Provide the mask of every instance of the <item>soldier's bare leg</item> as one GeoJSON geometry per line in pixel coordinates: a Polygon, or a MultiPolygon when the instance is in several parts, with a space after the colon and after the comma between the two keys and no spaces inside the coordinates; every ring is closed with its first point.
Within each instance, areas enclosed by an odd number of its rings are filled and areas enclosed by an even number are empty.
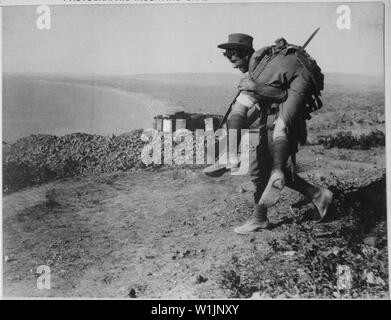
{"type": "Polygon", "coordinates": [[[247,122],[247,113],[248,107],[244,105],[237,101],[236,101],[232,107],[231,115],[228,120],[227,125],[228,130],[236,130],[236,145],[232,144],[229,140],[228,151],[229,149],[229,161],[227,167],[231,169],[239,167],[240,161],[237,155],[238,149],[241,139],[241,129],[246,128],[247,122]]]}
{"type": "Polygon", "coordinates": [[[240,160],[237,155],[238,153],[238,148],[240,144],[241,138],[241,129],[248,128],[247,120],[247,114],[250,108],[252,108],[257,101],[257,100],[248,93],[244,92],[241,92],[236,99],[232,107],[232,110],[228,120],[227,127],[230,130],[236,130],[237,137],[236,141],[236,145],[229,143],[229,161],[228,168],[234,168],[239,166],[240,160]]]}
{"type": "Polygon", "coordinates": [[[252,97],[248,94],[244,92],[241,92],[236,99],[232,106],[232,110],[227,122],[227,128],[230,130],[236,130],[237,135],[236,139],[236,143],[229,142],[228,149],[224,151],[228,153],[228,165],[222,165],[218,162],[206,168],[204,171],[205,174],[216,177],[221,175],[230,170],[236,168],[238,168],[240,164],[240,160],[238,156],[238,149],[241,139],[241,129],[247,129],[247,113],[249,109],[256,103],[256,99],[252,97]]]}
{"type": "MultiPolygon", "coordinates": [[[[269,221],[267,217],[267,207],[258,203],[265,189],[270,176],[271,165],[272,161],[268,146],[268,131],[265,127],[260,130],[258,141],[253,141],[254,136],[250,136],[250,144],[257,147],[250,150],[249,159],[249,167],[250,175],[255,178],[251,181],[255,185],[253,215],[244,224],[234,229],[235,232],[239,234],[247,234],[269,227],[269,221]]],[[[261,118],[261,123],[263,122],[261,118]]]]}
{"type": "Polygon", "coordinates": [[[267,207],[261,204],[257,204],[266,186],[267,179],[259,179],[252,182],[256,185],[256,190],[254,194],[254,202],[253,213],[249,220],[247,220],[244,224],[240,226],[235,228],[234,231],[239,234],[249,234],[258,230],[265,229],[269,227],[269,221],[267,217],[267,211],[268,211],[267,207]]]}

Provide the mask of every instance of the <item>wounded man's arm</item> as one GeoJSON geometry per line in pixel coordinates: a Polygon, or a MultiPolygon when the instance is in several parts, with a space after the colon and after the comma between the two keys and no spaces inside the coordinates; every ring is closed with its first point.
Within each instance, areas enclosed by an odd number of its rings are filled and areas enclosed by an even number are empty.
{"type": "Polygon", "coordinates": [[[255,82],[247,77],[244,77],[241,81],[238,87],[239,90],[253,92],[258,98],[262,99],[266,99],[274,103],[280,103],[285,101],[287,97],[287,90],[282,89],[278,86],[273,86],[272,84],[268,84],[257,82],[255,82]]]}
{"type": "Polygon", "coordinates": [[[255,94],[261,98],[265,98],[273,102],[278,103],[284,102],[287,98],[287,90],[284,90],[280,88],[270,85],[258,83],[254,83],[254,88],[253,90],[255,94]]]}

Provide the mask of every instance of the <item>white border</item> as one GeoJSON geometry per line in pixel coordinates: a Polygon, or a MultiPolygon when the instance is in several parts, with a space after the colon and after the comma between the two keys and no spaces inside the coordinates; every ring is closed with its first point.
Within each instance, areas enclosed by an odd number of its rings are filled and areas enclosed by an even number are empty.
{"type": "MultiPolygon", "coordinates": [[[[272,1],[258,0],[160,0],[31,0],[0,0],[0,23],[1,27],[0,34],[0,57],[1,61],[0,68],[0,104],[2,107],[2,10],[2,6],[39,5],[142,5],[173,4],[193,4],[242,3],[337,3],[369,3],[374,2],[379,3],[383,3],[384,7],[384,70],[385,92],[386,146],[386,175],[387,197],[387,230],[388,252],[388,265],[389,271],[388,275],[389,283],[389,290],[388,294],[390,300],[391,280],[391,219],[390,211],[391,207],[391,197],[389,191],[391,187],[391,159],[390,155],[391,149],[391,127],[388,125],[391,121],[391,97],[390,93],[391,89],[391,44],[390,39],[391,25],[390,21],[391,15],[391,5],[389,1],[365,0],[328,1],[322,0],[304,0],[300,1],[294,0],[276,0],[272,1]]],[[[1,261],[0,264],[0,285],[1,287],[0,298],[3,298],[3,264],[4,260],[3,253],[3,238],[1,235],[0,244],[1,261]]],[[[0,197],[2,205],[2,170],[0,172],[0,181],[1,193],[0,197]]],[[[1,204],[0,219],[0,232],[2,236],[2,206],[1,204]]],[[[0,137],[2,142],[2,121],[0,122],[0,137]]],[[[2,148],[0,154],[0,164],[2,169],[2,148]]],[[[22,298],[32,300],[38,300],[41,298],[22,298]]],[[[67,300],[62,298],[50,298],[52,299],[67,300]]],[[[2,120],[2,113],[1,111],[0,118],[2,120]]]]}
{"type": "Polygon", "coordinates": [[[387,206],[387,232],[388,254],[388,267],[389,271],[388,275],[389,285],[389,298],[390,300],[391,278],[390,274],[391,268],[391,214],[390,212],[391,208],[391,198],[390,193],[391,183],[390,179],[391,171],[391,157],[390,159],[391,143],[390,139],[391,135],[391,129],[390,125],[391,119],[391,97],[390,93],[391,89],[391,46],[390,37],[391,25],[390,21],[391,15],[391,5],[389,1],[383,2],[385,6],[384,17],[384,66],[385,92],[385,115],[386,123],[385,121],[386,131],[386,172],[387,206]]]}
{"type": "Polygon", "coordinates": [[[8,6],[31,5],[128,5],[173,4],[178,4],[201,3],[207,4],[240,3],[311,3],[359,3],[363,2],[366,3],[375,2],[385,4],[387,0],[382,1],[374,0],[347,0],[343,1],[339,0],[334,1],[326,0],[255,0],[30,0],[0,0],[0,6],[8,6]]]}
{"type": "MultiPolygon", "coordinates": [[[[0,212],[0,255],[1,259],[0,264],[0,287],[1,289],[0,294],[0,298],[3,298],[3,260],[4,262],[3,253],[3,217],[2,213],[3,203],[3,185],[2,180],[3,182],[2,170],[3,166],[2,161],[3,158],[2,153],[2,145],[0,148],[0,192],[1,207],[0,212]]],[[[2,7],[0,7],[0,27],[1,25],[0,34],[0,104],[1,108],[0,119],[1,120],[0,125],[0,141],[2,144],[2,117],[3,103],[2,99],[3,91],[3,85],[2,81],[3,77],[2,66],[3,66],[2,53],[2,35],[3,31],[2,24],[2,7]]]]}

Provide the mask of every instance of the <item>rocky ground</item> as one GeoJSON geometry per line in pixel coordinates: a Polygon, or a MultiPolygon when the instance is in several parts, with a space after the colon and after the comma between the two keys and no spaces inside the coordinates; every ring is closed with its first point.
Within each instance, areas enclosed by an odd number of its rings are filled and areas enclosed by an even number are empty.
{"type": "Polygon", "coordinates": [[[232,229],[251,215],[251,192],[240,193],[238,187],[248,179],[228,175],[215,179],[203,176],[199,169],[157,169],[96,175],[90,174],[67,178],[14,192],[3,197],[4,255],[4,295],[11,296],[169,298],[217,298],[238,297],[242,298],[339,297],[384,298],[388,296],[387,254],[385,210],[385,161],[384,148],[373,148],[369,151],[330,148],[317,145],[307,147],[299,153],[301,175],[321,185],[329,185],[336,197],[333,213],[327,222],[319,224],[312,222],[316,214],[311,204],[292,210],[288,207],[300,199],[300,195],[288,189],[284,190],[283,199],[270,213],[271,229],[245,236],[237,236],[232,229]],[[36,285],[38,265],[48,265],[51,270],[51,290],[39,290],[36,285]],[[351,272],[347,290],[337,290],[338,270],[346,265],[351,272]]]}
{"type": "Polygon", "coordinates": [[[94,135],[76,134],[59,137],[42,135],[26,137],[11,145],[3,144],[3,280],[5,296],[61,297],[181,298],[389,298],[388,278],[384,130],[384,95],[380,92],[344,91],[325,94],[325,105],[309,123],[309,144],[298,153],[299,174],[317,185],[328,187],[334,194],[334,202],[327,220],[316,224],[317,214],[312,205],[294,206],[302,197],[286,187],[280,202],[268,213],[272,228],[246,236],[238,236],[232,229],[251,216],[252,191],[243,192],[242,184],[246,185],[249,177],[225,175],[219,178],[205,177],[199,167],[147,167],[141,164],[139,156],[143,145],[140,141],[140,130],[122,136],[104,137],[94,135]],[[41,265],[49,266],[51,271],[51,290],[37,289],[37,268],[41,265]]]}

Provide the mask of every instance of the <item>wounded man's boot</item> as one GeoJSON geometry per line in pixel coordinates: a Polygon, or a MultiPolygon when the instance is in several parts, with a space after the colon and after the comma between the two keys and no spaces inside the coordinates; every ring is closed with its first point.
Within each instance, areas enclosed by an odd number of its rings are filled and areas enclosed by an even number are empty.
{"type": "Polygon", "coordinates": [[[280,138],[273,141],[273,149],[272,153],[273,159],[273,166],[271,174],[267,185],[263,193],[259,203],[267,207],[268,208],[274,206],[278,201],[280,199],[281,193],[285,185],[285,178],[284,169],[290,154],[290,144],[288,138],[280,138]]]}
{"type": "Polygon", "coordinates": [[[319,217],[315,222],[321,222],[326,218],[328,211],[329,207],[333,200],[333,193],[329,190],[325,188],[320,188],[311,184],[307,181],[300,177],[299,175],[295,174],[294,179],[287,179],[287,186],[299,192],[305,196],[305,199],[291,206],[296,208],[300,208],[311,201],[319,213],[319,217]]]}
{"type": "Polygon", "coordinates": [[[262,229],[267,229],[269,226],[269,221],[267,217],[267,208],[264,206],[258,204],[254,204],[254,212],[252,217],[248,220],[241,226],[235,228],[234,231],[236,233],[245,235],[254,232],[258,231],[262,229]]]}
{"type": "Polygon", "coordinates": [[[330,190],[321,188],[318,192],[317,192],[312,195],[312,199],[311,200],[314,205],[317,209],[320,217],[316,222],[320,222],[326,217],[328,210],[329,205],[332,203],[333,198],[333,194],[330,190]]]}

